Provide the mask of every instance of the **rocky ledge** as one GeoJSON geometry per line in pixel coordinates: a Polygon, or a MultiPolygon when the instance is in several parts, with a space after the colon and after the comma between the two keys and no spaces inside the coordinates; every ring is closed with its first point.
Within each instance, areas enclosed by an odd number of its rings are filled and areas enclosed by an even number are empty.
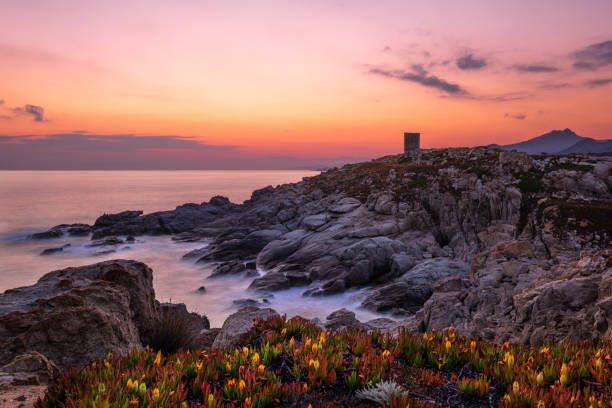
{"type": "Polygon", "coordinates": [[[302,286],[304,296],[326,296],[361,287],[360,299],[364,308],[409,320],[412,330],[421,331],[455,326],[460,333],[498,341],[521,341],[533,344],[566,340],[597,339],[611,334],[612,322],[610,303],[610,236],[612,229],[612,155],[535,156],[480,147],[424,150],[420,161],[405,155],[391,156],[327,171],[298,183],[255,190],[250,200],[238,206],[219,196],[203,204],[186,204],[171,211],[143,215],[138,210],[100,217],[92,227],[94,239],[116,235],[173,234],[178,241],[208,240],[207,246],[186,255],[186,259],[213,265],[216,276],[224,274],[247,274],[254,277],[250,286],[254,298],[265,299],[271,292],[302,286]]]}

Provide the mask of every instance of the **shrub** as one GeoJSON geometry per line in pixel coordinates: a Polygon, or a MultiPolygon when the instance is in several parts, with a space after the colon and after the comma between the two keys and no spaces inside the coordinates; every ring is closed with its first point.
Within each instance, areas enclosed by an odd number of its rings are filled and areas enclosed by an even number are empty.
{"type": "Polygon", "coordinates": [[[149,340],[149,346],[155,350],[159,350],[165,354],[174,353],[181,349],[186,350],[195,348],[196,330],[192,321],[187,314],[162,311],[159,318],[156,322],[151,333],[149,340]]]}
{"type": "Polygon", "coordinates": [[[514,175],[519,181],[517,185],[522,194],[535,194],[541,191],[543,186],[542,179],[544,173],[537,171],[528,171],[526,172],[521,172],[514,175]]]}
{"type": "Polygon", "coordinates": [[[583,165],[572,163],[556,163],[546,168],[546,172],[550,172],[558,170],[566,170],[584,172],[588,172],[593,170],[595,166],[589,165],[583,165]]]}
{"type": "Polygon", "coordinates": [[[410,188],[423,188],[427,186],[428,179],[424,176],[417,175],[413,177],[412,178],[410,182],[406,185],[410,188]]]}

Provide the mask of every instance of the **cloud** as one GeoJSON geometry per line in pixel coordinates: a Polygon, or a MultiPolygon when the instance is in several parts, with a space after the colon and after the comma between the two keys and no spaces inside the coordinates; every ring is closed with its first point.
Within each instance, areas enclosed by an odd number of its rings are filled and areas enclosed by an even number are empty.
{"type": "Polygon", "coordinates": [[[36,105],[27,104],[22,107],[12,108],[12,111],[17,115],[30,115],[33,121],[38,122],[44,122],[49,120],[44,118],[44,108],[36,105]]]}
{"type": "Polygon", "coordinates": [[[206,144],[193,137],[166,136],[111,135],[62,133],[43,136],[37,135],[16,136],[10,135],[0,136],[0,169],[75,170],[142,170],[241,169],[311,169],[336,166],[350,162],[363,161],[372,159],[360,157],[307,157],[277,156],[271,157],[263,152],[251,152],[238,146],[206,144]]]}
{"type": "Polygon", "coordinates": [[[37,136],[0,136],[0,141],[22,145],[26,146],[33,151],[45,151],[49,152],[56,151],[77,153],[75,152],[89,151],[99,153],[130,153],[155,150],[178,151],[204,151],[233,149],[237,146],[208,145],[193,138],[174,136],[141,136],[129,134],[123,135],[102,135],[79,133],[68,133],[64,134],[53,134],[41,137],[37,136]]]}
{"type": "Polygon", "coordinates": [[[568,83],[545,82],[544,82],[539,85],[539,88],[543,89],[554,90],[568,88],[572,87],[572,84],[568,83]]]}
{"type": "Polygon", "coordinates": [[[585,84],[590,87],[598,87],[607,85],[611,83],[612,83],[612,78],[607,78],[603,79],[596,79],[587,81],[585,84]]]}
{"type": "Polygon", "coordinates": [[[236,160],[228,159],[227,155],[235,151],[236,146],[213,145],[204,143],[194,138],[175,136],[152,136],[83,134],[63,133],[41,136],[37,135],[15,136],[8,135],[0,136],[0,168],[5,169],[161,169],[206,168],[216,160],[218,166],[224,166],[223,160],[235,165],[236,160]]]}
{"type": "Polygon", "coordinates": [[[511,114],[507,113],[506,112],[504,116],[507,118],[511,118],[519,120],[523,120],[527,118],[527,115],[523,113],[511,114]]]}
{"type": "Polygon", "coordinates": [[[527,99],[532,96],[531,94],[519,93],[506,93],[508,94],[497,95],[489,96],[491,95],[486,95],[474,97],[474,99],[493,102],[507,102],[527,99]]]}
{"type": "Polygon", "coordinates": [[[487,61],[483,58],[474,58],[473,54],[471,53],[461,57],[456,60],[456,65],[459,69],[464,70],[478,70],[483,68],[487,65],[487,61]]]}
{"type": "Polygon", "coordinates": [[[379,68],[371,68],[368,73],[402,81],[414,82],[426,87],[437,89],[451,95],[468,95],[467,91],[457,84],[451,83],[438,77],[433,75],[429,75],[427,71],[420,65],[412,65],[412,73],[404,70],[386,70],[379,68]]]}
{"type": "Polygon", "coordinates": [[[3,105],[5,103],[4,99],[0,99],[0,105],[3,105]]]}
{"type": "Polygon", "coordinates": [[[612,64],[612,40],[602,42],[590,45],[580,50],[573,52],[570,56],[577,61],[572,65],[577,69],[590,70],[594,70],[598,68],[612,64]]]}
{"type": "Polygon", "coordinates": [[[518,71],[524,73],[547,73],[559,71],[559,68],[553,66],[543,65],[517,65],[513,66],[513,68],[518,71]]]}

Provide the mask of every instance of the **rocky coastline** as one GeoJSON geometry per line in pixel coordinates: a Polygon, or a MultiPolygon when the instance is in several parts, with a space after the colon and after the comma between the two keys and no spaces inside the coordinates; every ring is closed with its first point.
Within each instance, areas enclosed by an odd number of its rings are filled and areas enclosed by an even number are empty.
{"type": "MultiPolygon", "coordinates": [[[[172,235],[175,240],[208,243],[184,256],[189,261],[214,265],[213,276],[242,273],[251,278],[251,299],[236,299],[243,307],[227,319],[221,328],[211,329],[206,317],[188,313],[185,307],[158,303],[153,290],[151,268],[137,261],[115,260],[48,273],[33,286],[9,290],[0,295],[0,382],[7,384],[44,384],[62,368],[89,364],[109,354],[122,355],[151,343],[151,332],[164,313],[189,315],[198,348],[221,348],[237,344],[254,319],[283,313],[267,308],[264,301],[278,291],[299,286],[303,296],[327,296],[360,287],[358,297],[362,308],[385,315],[379,319],[361,323],[350,310],[340,310],[312,323],[329,330],[347,327],[393,332],[401,327],[418,334],[453,327],[459,335],[497,342],[519,342],[530,345],[612,338],[612,155],[536,156],[487,148],[424,150],[420,162],[403,154],[334,169],[296,183],[257,190],[245,204],[234,204],[222,196],[205,203],[180,205],[174,210],[142,215],[142,211],[132,210],[100,216],[93,225],[63,224],[33,235],[33,239],[51,240],[64,235],[91,235],[92,244],[106,250],[140,235],[172,235]]],[[[49,257],[63,249],[58,247],[43,251],[49,257]]]]}

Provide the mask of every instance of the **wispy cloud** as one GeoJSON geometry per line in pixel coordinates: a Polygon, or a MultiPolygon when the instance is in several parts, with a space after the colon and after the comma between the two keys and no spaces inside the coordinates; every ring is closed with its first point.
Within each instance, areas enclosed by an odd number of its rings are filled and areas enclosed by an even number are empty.
{"type": "Polygon", "coordinates": [[[612,78],[604,78],[600,79],[596,79],[587,81],[585,84],[590,87],[599,87],[607,85],[611,83],[612,83],[612,78]]]}
{"type": "Polygon", "coordinates": [[[590,45],[582,49],[576,51],[571,54],[571,56],[575,61],[573,65],[576,69],[593,70],[598,69],[598,68],[612,64],[612,40],[602,42],[590,45]]]}
{"type": "Polygon", "coordinates": [[[48,121],[44,116],[44,108],[41,106],[27,104],[22,107],[11,108],[11,111],[16,115],[23,115],[30,116],[34,122],[44,122],[48,121]]]}
{"type": "Polygon", "coordinates": [[[458,58],[456,61],[456,65],[459,69],[464,70],[479,70],[487,66],[487,61],[483,58],[475,58],[472,53],[470,53],[458,58]]]}
{"type": "Polygon", "coordinates": [[[469,93],[459,85],[454,83],[451,83],[434,75],[430,75],[421,65],[413,65],[411,72],[403,70],[387,70],[379,68],[371,68],[368,73],[394,79],[416,83],[425,87],[437,89],[451,95],[466,95],[469,93]]]}
{"type": "Polygon", "coordinates": [[[572,84],[564,82],[558,82],[560,83],[554,82],[542,82],[538,87],[542,89],[555,90],[567,88],[573,87],[572,86],[572,84]]]}
{"type": "Polygon", "coordinates": [[[509,118],[520,120],[523,120],[527,118],[527,115],[523,113],[509,114],[511,113],[505,113],[504,117],[509,118]]]}
{"type": "Polygon", "coordinates": [[[556,72],[560,69],[554,66],[547,65],[531,64],[526,65],[514,65],[512,68],[519,72],[524,73],[545,73],[556,72]]]}
{"type": "Polygon", "coordinates": [[[5,100],[0,98],[0,106],[4,106],[5,110],[10,112],[14,115],[0,115],[0,119],[9,120],[13,119],[18,116],[27,116],[31,118],[34,122],[47,122],[48,120],[44,115],[44,109],[42,106],[27,104],[21,107],[9,107],[5,105],[5,100]]]}

